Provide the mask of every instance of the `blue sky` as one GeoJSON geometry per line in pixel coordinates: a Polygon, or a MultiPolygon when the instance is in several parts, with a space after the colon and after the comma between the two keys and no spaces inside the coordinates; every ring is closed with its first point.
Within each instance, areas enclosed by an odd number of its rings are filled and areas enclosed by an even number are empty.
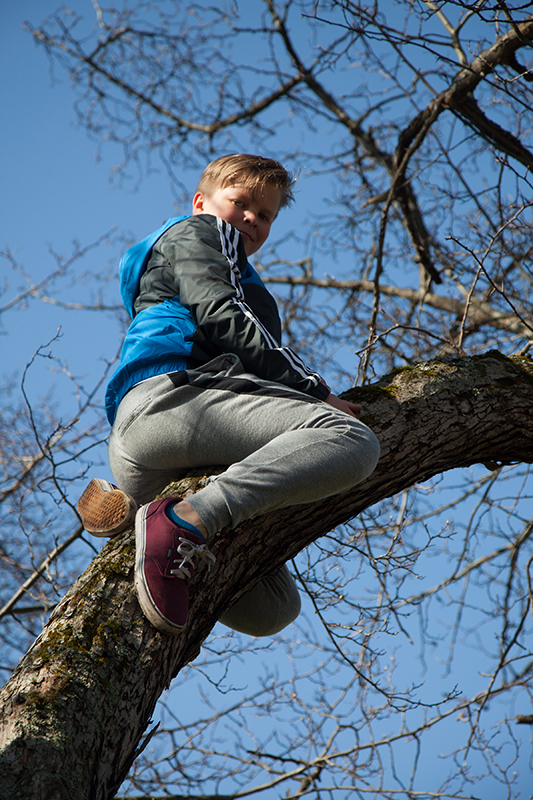
{"type": "MultiPolygon", "coordinates": [[[[3,2],[0,51],[1,95],[4,121],[0,129],[0,178],[3,188],[0,198],[0,245],[16,252],[17,258],[34,279],[45,277],[55,264],[48,252],[49,245],[57,252],[68,255],[71,251],[74,238],[84,247],[113,228],[131,236],[143,236],[173,212],[172,199],[166,175],[153,176],[145,181],[142,194],[110,184],[109,176],[114,154],[108,149],[101,160],[96,160],[96,145],[77,124],[73,106],[74,96],[65,74],[57,70],[52,83],[45,49],[36,46],[31,35],[21,27],[26,19],[35,25],[56,8],[56,3],[49,0],[21,0],[15,3],[3,2]]],[[[18,368],[30,358],[36,348],[53,335],[60,320],[63,327],[63,353],[77,372],[82,369],[76,358],[81,327],[85,343],[90,322],[80,323],[75,314],[62,315],[56,310],[34,303],[31,329],[24,314],[6,316],[2,333],[9,332],[9,351],[5,351],[6,337],[0,338],[3,353],[2,370],[18,368]]],[[[109,259],[117,259],[119,252],[103,246],[83,261],[83,268],[97,270],[109,259]]],[[[90,0],[76,0],[73,6],[92,15],[93,9],[90,0]]],[[[90,334],[98,333],[101,319],[90,334]]]]}
{"type": "MultiPolygon", "coordinates": [[[[35,25],[59,6],[49,0],[22,0],[16,3],[3,3],[2,14],[0,64],[2,73],[1,96],[5,116],[1,131],[1,176],[4,189],[1,199],[1,241],[19,249],[20,255],[27,260],[39,258],[47,241],[59,249],[68,249],[72,238],[77,237],[82,243],[93,240],[112,226],[138,233],[169,214],[173,203],[166,175],[162,173],[145,180],[142,194],[112,185],[109,180],[110,167],[121,155],[109,147],[104,150],[102,161],[96,158],[97,146],[77,124],[73,104],[75,96],[63,71],[56,69],[52,80],[45,52],[22,27],[26,19],[35,25]]],[[[76,0],[69,5],[90,17],[94,14],[91,0],[76,0]]]]}

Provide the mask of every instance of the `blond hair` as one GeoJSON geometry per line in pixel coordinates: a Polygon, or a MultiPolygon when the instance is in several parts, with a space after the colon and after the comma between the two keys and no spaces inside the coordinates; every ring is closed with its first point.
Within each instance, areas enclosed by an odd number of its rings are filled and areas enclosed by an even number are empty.
{"type": "Polygon", "coordinates": [[[229,186],[243,186],[253,194],[260,193],[266,185],[273,185],[280,191],[280,209],[290,204],[294,199],[292,191],[295,181],[294,177],[278,162],[272,159],[248,154],[233,154],[218,158],[209,164],[202,174],[196,191],[210,197],[219,189],[223,189],[229,186]]]}

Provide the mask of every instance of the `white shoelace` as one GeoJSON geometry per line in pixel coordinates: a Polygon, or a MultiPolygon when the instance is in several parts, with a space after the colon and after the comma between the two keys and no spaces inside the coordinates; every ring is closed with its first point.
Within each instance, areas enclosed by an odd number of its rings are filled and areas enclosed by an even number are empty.
{"type": "Polygon", "coordinates": [[[170,570],[170,574],[185,578],[190,578],[195,565],[193,559],[198,558],[207,563],[209,572],[212,565],[216,562],[216,558],[207,547],[205,544],[198,545],[184,538],[180,537],[177,551],[182,559],[173,559],[173,563],[181,562],[177,568],[170,570]]]}

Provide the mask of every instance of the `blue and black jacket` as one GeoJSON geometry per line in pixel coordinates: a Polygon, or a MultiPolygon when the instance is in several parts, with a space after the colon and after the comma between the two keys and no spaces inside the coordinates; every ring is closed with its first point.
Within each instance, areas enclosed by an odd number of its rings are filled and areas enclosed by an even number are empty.
{"type": "Polygon", "coordinates": [[[200,367],[222,353],[232,353],[239,357],[245,370],[265,379],[280,383],[323,400],[330,393],[318,374],[309,369],[291,349],[281,345],[281,325],[276,303],[247,259],[239,231],[219,218],[203,213],[197,216],[172,218],[164,226],[130,249],[121,260],[119,275],[121,295],[126,309],[132,318],[122,349],[120,366],[110,381],[106,395],[106,409],[109,422],[113,424],[120,401],[133,385],[152,376],[200,367]]]}

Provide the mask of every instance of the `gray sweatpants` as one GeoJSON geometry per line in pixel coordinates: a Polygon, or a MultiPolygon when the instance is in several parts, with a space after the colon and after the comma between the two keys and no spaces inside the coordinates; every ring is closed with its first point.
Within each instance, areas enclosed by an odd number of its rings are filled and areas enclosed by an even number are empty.
{"type": "MultiPolygon", "coordinates": [[[[179,479],[196,467],[228,467],[225,471],[188,499],[210,535],[227,526],[234,527],[243,521],[279,508],[318,500],[344,491],[359,483],[375,469],[379,455],[379,445],[373,433],[360,421],[335,409],[328,404],[279,384],[263,380],[244,372],[237,356],[223,355],[199,369],[154,377],[133,387],[122,400],[110,437],[109,460],[115,483],[141,503],[148,502],[171,481],[179,479]]],[[[283,567],[262,581],[231,608],[220,620],[229,626],[252,635],[269,635],[282,629],[298,615],[300,608],[298,592],[287,568],[283,567]]]]}

